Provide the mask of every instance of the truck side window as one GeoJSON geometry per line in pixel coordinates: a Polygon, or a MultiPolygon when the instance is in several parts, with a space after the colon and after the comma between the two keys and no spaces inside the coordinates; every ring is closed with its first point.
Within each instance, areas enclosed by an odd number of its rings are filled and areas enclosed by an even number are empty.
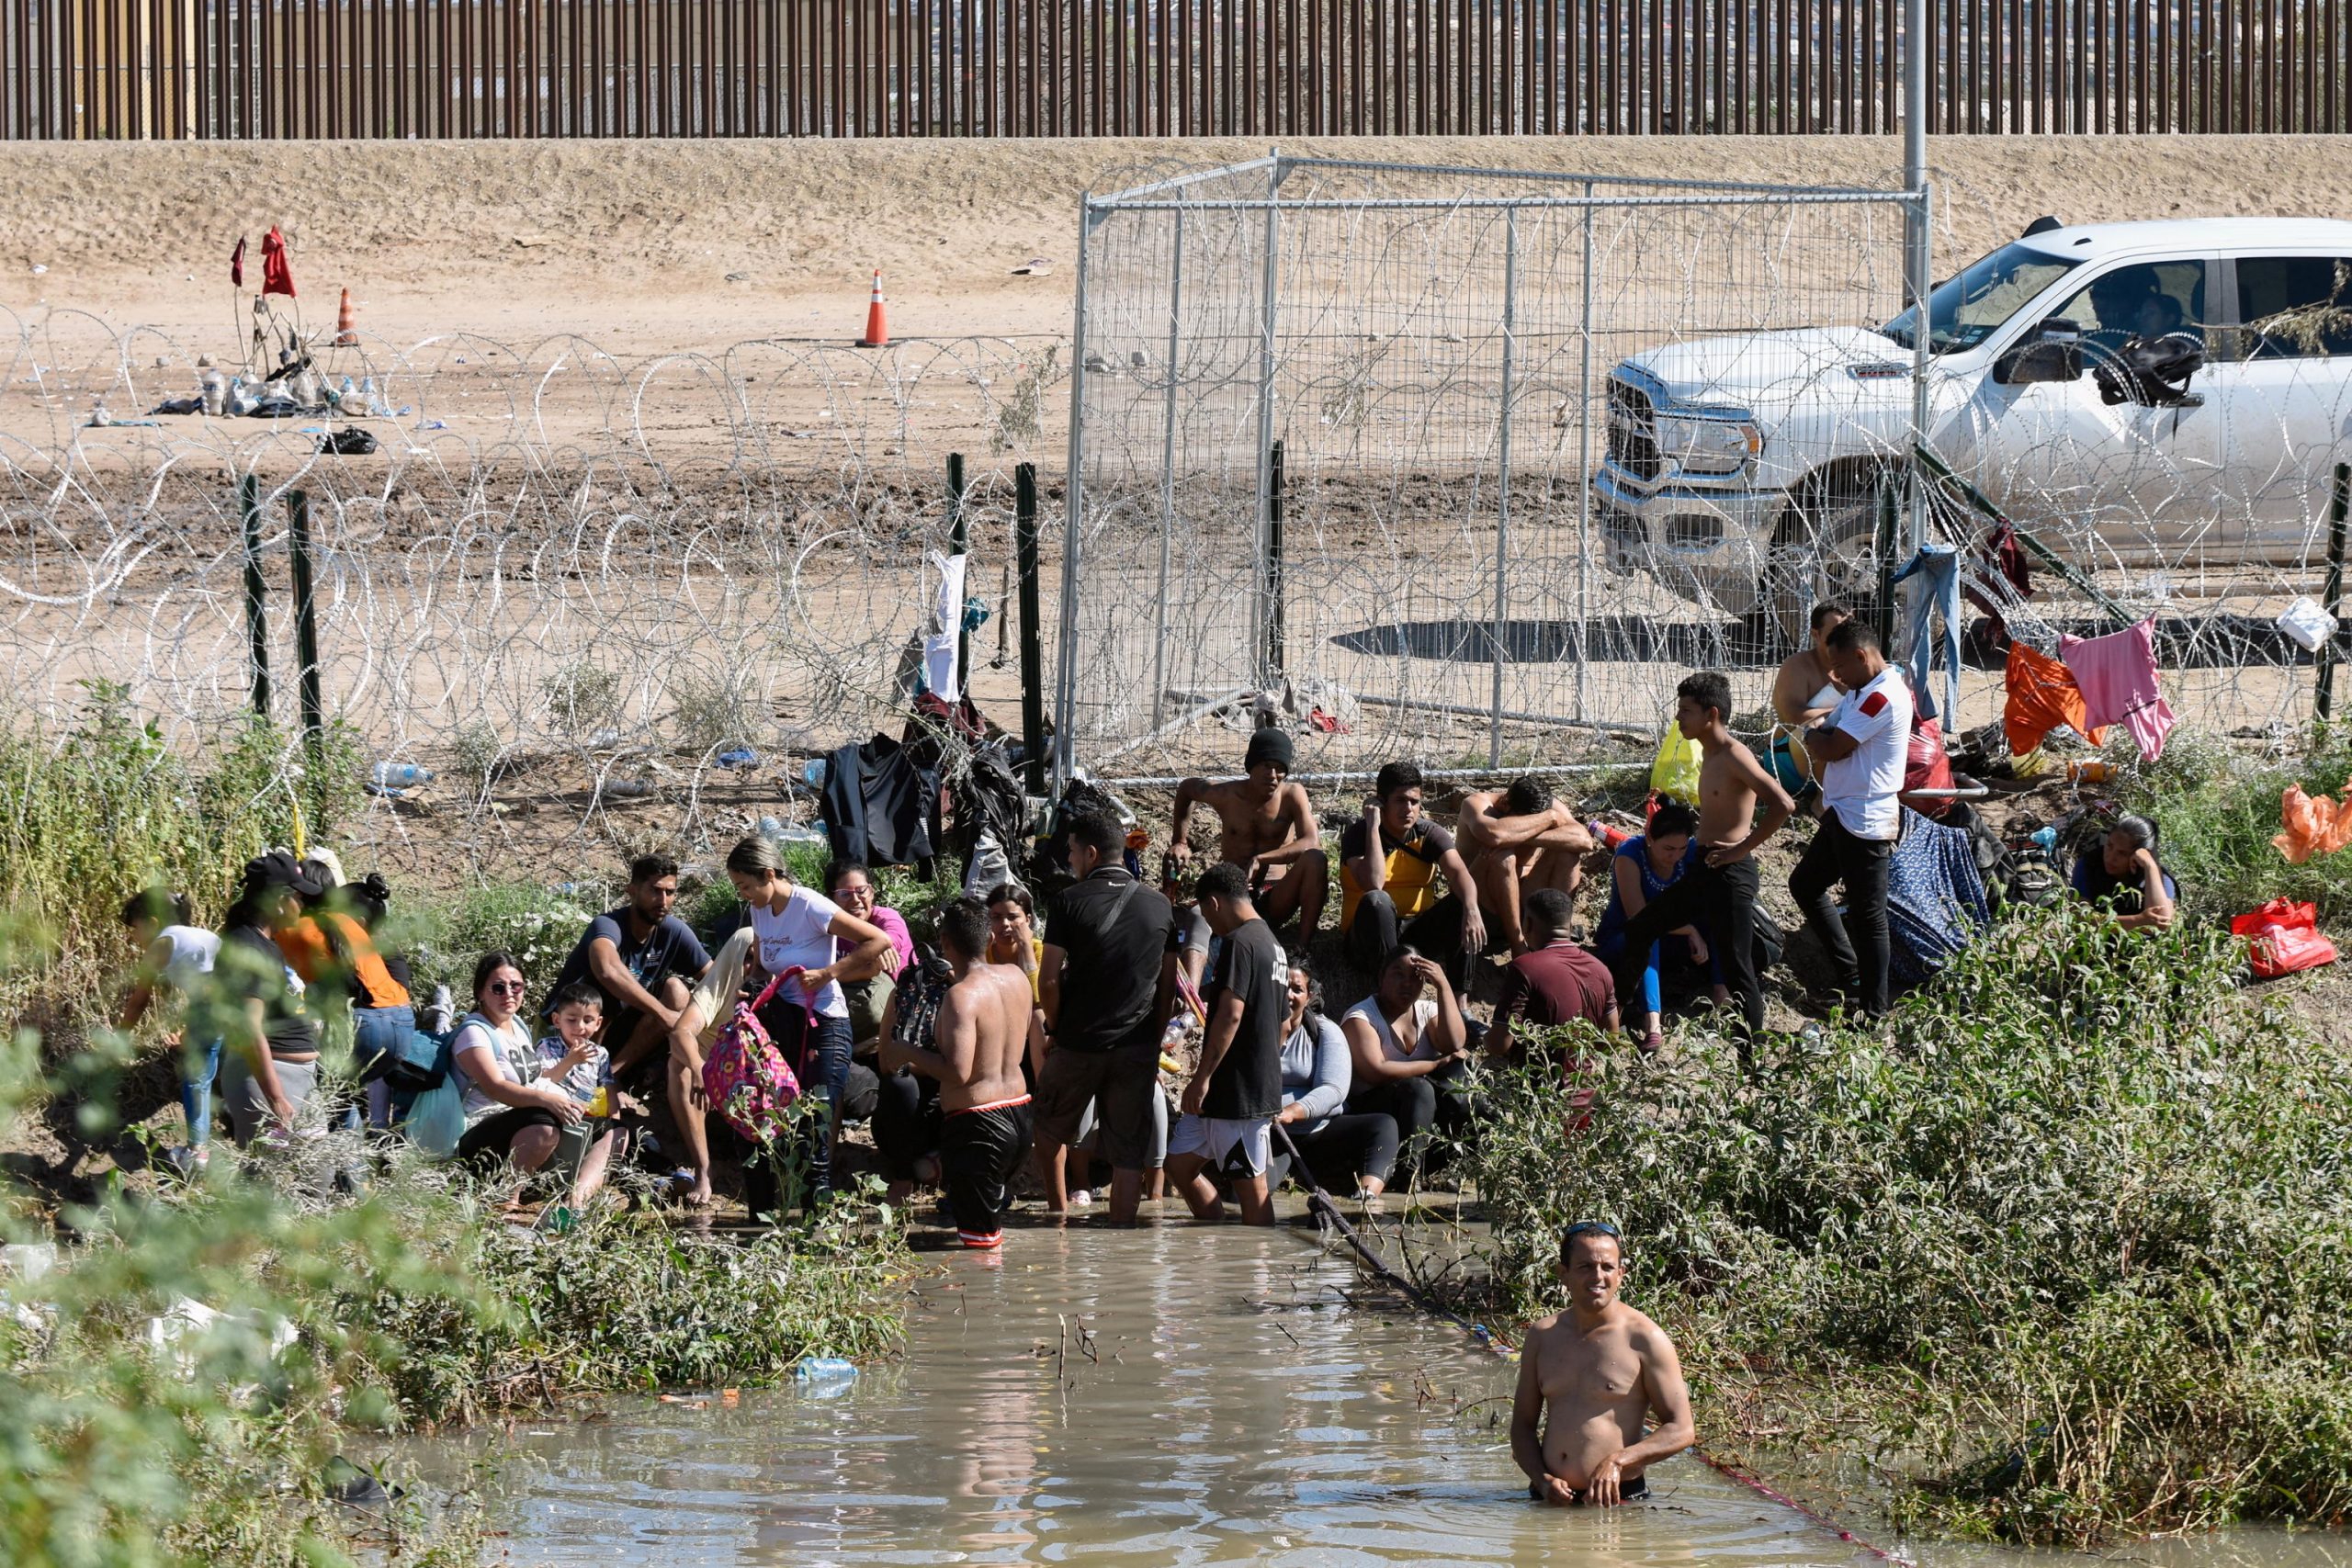
{"type": "Polygon", "coordinates": [[[2113,351],[2132,336],[2151,339],[2186,331],[2203,339],[2208,336],[2206,265],[2199,259],[2127,265],[2103,275],[2050,314],[2075,321],[2093,343],[2113,351]]]}
{"type": "Polygon", "coordinates": [[[2352,357],[2352,257],[2245,257],[2235,262],[2241,340],[2235,357],[2249,359],[2318,357],[2352,357]]]}

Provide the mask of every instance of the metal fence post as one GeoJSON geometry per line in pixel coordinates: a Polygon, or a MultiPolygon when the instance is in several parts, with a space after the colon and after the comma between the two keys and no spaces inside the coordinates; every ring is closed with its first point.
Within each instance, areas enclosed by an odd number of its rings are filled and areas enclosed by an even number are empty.
{"type": "Polygon", "coordinates": [[[1491,700],[1488,767],[1500,767],[1504,677],[1508,620],[1508,561],[1510,541],[1511,427],[1514,367],[1515,299],[1518,255],[1518,207],[1506,208],[1506,242],[1503,301],[1498,458],[1499,481],[1492,634],[1491,700]]]}
{"type": "Polygon", "coordinates": [[[1591,568],[1590,516],[1592,506],[1591,479],[1593,468],[1591,435],[1594,235],[1593,231],[1593,182],[1587,181],[1584,187],[1583,231],[1580,317],[1577,597],[1577,633],[1574,716],[1581,721],[1589,717],[1588,699],[1591,568]]]}
{"type": "Polygon", "coordinates": [[[1268,467],[1269,478],[1268,501],[1265,522],[1266,544],[1264,565],[1267,597],[1267,612],[1262,663],[1269,679],[1281,678],[1284,671],[1285,615],[1284,530],[1285,513],[1283,443],[1277,438],[1271,446],[1268,467]]]}
{"type": "MultiPolygon", "coordinates": [[[[1272,149],[1262,239],[1261,347],[1257,412],[1257,498],[1253,531],[1259,580],[1252,607],[1253,647],[1264,649],[1270,604],[1266,572],[1267,521],[1271,487],[1271,457],[1273,422],[1272,400],[1277,310],[1278,197],[1283,169],[1278,149],[1272,149]]],[[[1267,683],[1269,671],[1260,669],[1253,682],[1261,688],[1267,683]]]]}
{"type": "Polygon", "coordinates": [[[316,766],[324,725],[308,492],[297,490],[288,495],[289,547],[298,656],[298,690],[301,724],[316,766]]]}
{"type": "MultiPolygon", "coordinates": [[[[946,461],[946,504],[950,558],[968,556],[968,538],[965,507],[967,493],[965,460],[962,453],[949,453],[946,461]]],[[[957,649],[956,678],[959,695],[968,697],[970,682],[969,639],[961,604],[956,606],[957,649]]],[[[964,572],[967,596],[971,576],[968,559],[964,572]]]]}
{"type": "Polygon", "coordinates": [[[1076,641],[1083,529],[1083,478],[1088,259],[1097,216],[1089,192],[1081,195],[1072,342],[1071,399],[1064,502],[1064,532],[1061,595],[1057,617],[1059,646],[1057,652],[1057,685],[1053,794],[1057,800],[1072,778],[1075,763],[1076,641]]]}
{"type": "Polygon", "coordinates": [[[1023,461],[1015,468],[1015,533],[1021,639],[1022,712],[1025,785],[1032,791],[1042,793],[1045,787],[1044,705],[1037,487],[1035,464],[1023,461]]]}
{"type": "MultiPolygon", "coordinates": [[[[1893,635],[1894,550],[1898,526],[1897,479],[1890,473],[1880,486],[1877,525],[1873,533],[1873,553],[1875,559],[1875,589],[1872,627],[1891,660],[1898,656],[1893,635]]],[[[1954,715],[1945,720],[1948,728],[1958,721],[1954,715]]]]}
{"type": "Polygon", "coordinates": [[[266,582],[260,561],[262,525],[257,476],[247,474],[239,479],[239,502],[242,517],[244,552],[243,582],[249,634],[251,700],[255,714],[265,719],[270,716],[271,702],[266,582]]]}
{"type": "MultiPolygon", "coordinates": [[[[2344,560],[2346,543],[2347,513],[2352,513],[2352,463],[2338,463],[2334,471],[2328,522],[2328,562],[2324,589],[2324,607],[2332,616],[2341,613],[2344,560]]],[[[2338,661],[2336,635],[2332,634],[2317,654],[2314,697],[2316,716],[2323,725],[2332,717],[2335,671],[2338,661]]]]}
{"type": "Polygon", "coordinates": [[[1167,686],[1165,665],[1168,631],[1169,590],[1175,525],[1173,461],[1178,410],[1177,360],[1180,350],[1180,332],[1186,213],[1181,209],[1175,213],[1166,367],[1167,391],[1163,433],[1160,548],[1155,616],[1152,709],[1152,728],[1156,731],[1164,726],[1167,686]]]}

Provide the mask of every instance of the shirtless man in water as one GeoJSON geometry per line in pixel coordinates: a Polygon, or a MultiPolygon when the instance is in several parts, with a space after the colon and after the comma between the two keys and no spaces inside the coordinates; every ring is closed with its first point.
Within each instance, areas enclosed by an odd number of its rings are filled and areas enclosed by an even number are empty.
{"type": "MultiPolygon", "coordinates": [[[[1015,965],[986,963],[989,931],[987,910],[978,901],[965,897],[946,906],[938,918],[939,946],[954,975],[939,1002],[933,1029],[936,1050],[900,1039],[897,1028],[886,1029],[880,1055],[886,1072],[902,1066],[940,1082],[942,1179],[963,1247],[988,1250],[1001,1245],[1001,1216],[1009,1202],[1007,1182],[1027,1154],[1030,1141],[1030,1099],[1021,1072],[1033,1000],[1026,974],[1015,965]]],[[[898,998],[893,998],[891,1022],[898,1021],[898,998]]]]}
{"type": "Polygon", "coordinates": [[[1755,961],[1755,916],[1760,878],[1753,852],[1781,829],[1793,810],[1792,799],[1747,747],[1730,733],[1726,722],[1732,700],[1728,680],[1711,671],[1687,677],[1678,686],[1677,721],[1682,736],[1699,742],[1702,751],[1699,821],[1682,875],[1627,922],[1623,948],[1614,966],[1621,1012],[1630,1017],[1640,997],[1641,977],[1650,948],[1664,933],[1699,924],[1719,963],[1724,985],[1741,1003],[1746,1027],[1738,1041],[1743,1061],[1747,1060],[1749,1037],[1761,1029],[1764,1019],[1763,993],[1755,961]]]}
{"type": "Polygon", "coordinates": [[[1320,843],[1318,822],[1305,786],[1287,782],[1295,758],[1292,737],[1277,728],[1261,728],[1251,735],[1245,756],[1246,778],[1216,784],[1197,777],[1181,783],[1174,800],[1168,858],[1180,875],[1191,862],[1188,829],[1194,803],[1204,803],[1216,812],[1221,823],[1220,857],[1245,871],[1259,915],[1275,928],[1297,914],[1302,945],[1313,939],[1328,893],[1329,859],[1320,843]]]}
{"type": "Polygon", "coordinates": [[[1645,1469],[1697,1442],[1687,1388],[1672,1340],[1653,1321],[1617,1299],[1625,1271],[1623,1240],[1613,1225],[1585,1221],[1567,1228],[1556,1269],[1571,1301],[1567,1311],[1531,1325],[1524,1343],[1510,1430],[1514,1459],[1530,1479],[1530,1496],[1548,1504],[1611,1506],[1646,1495],[1645,1469]],[[1643,1424],[1654,1412],[1660,1424],[1645,1437],[1643,1424]]]}
{"type": "Polygon", "coordinates": [[[1781,730],[1774,739],[1772,760],[1776,775],[1784,787],[1803,795],[1818,782],[1814,778],[1814,765],[1797,737],[1826,721],[1845,695],[1832,671],[1826,639],[1837,626],[1851,618],[1851,612],[1838,603],[1820,603],[1810,613],[1810,642],[1782,662],[1775,676],[1770,701],[1781,730]]]}

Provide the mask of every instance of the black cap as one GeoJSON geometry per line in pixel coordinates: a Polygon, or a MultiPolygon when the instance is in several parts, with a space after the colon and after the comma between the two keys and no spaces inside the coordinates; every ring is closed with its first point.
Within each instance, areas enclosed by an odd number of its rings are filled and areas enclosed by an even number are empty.
{"type": "Polygon", "coordinates": [[[272,850],[248,862],[244,869],[244,887],[248,895],[273,888],[284,888],[307,900],[316,900],[329,891],[316,870],[299,862],[286,850],[272,850]]]}
{"type": "Polygon", "coordinates": [[[1252,770],[1262,763],[1272,763],[1288,773],[1294,767],[1295,747],[1292,736],[1277,728],[1263,728],[1253,732],[1248,743],[1245,757],[1245,768],[1252,770]]]}

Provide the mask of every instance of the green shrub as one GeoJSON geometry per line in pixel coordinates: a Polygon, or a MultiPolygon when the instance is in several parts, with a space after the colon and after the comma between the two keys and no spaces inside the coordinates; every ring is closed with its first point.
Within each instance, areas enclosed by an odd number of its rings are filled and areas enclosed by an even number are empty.
{"type": "MultiPolygon", "coordinates": [[[[365,1560],[450,1565],[484,1560],[479,1512],[417,1501],[356,1514],[334,1501],[350,1455],[382,1454],[390,1432],[543,1404],[582,1391],[775,1382],[805,1353],[875,1356],[897,1345],[896,1287],[911,1267],[895,1214],[841,1203],[807,1229],[772,1233],[743,1245],[673,1234],[659,1218],[612,1214],[560,1235],[524,1232],[461,1190],[445,1168],[394,1160],[359,1198],[337,1196],[331,1171],[370,1165],[356,1138],[327,1137],[250,1168],[223,1148],[204,1184],[189,1189],[115,1174],[96,1201],[66,1210],[71,1239],[51,1231],[46,1209],[0,1176],[0,1241],[57,1246],[57,1264],[40,1278],[6,1277],[0,1329],[0,1562],[36,1568],[189,1568],[218,1563],[305,1568],[365,1560]],[[151,1322],[187,1314],[183,1337],[161,1352],[150,1343],[151,1322]],[[187,1303],[223,1314],[207,1325],[187,1303]]],[[[54,1069],[30,1030],[0,1035],[0,1144],[12,1147],[29,1111],[64,1089],[78,1096],[84,1130],[103,1134],[119,1124],[112,1095],[133,1059],[130,1041],[106,1030],[54,1069]]],[[[18,928],[0,918],[0,977],[28,954],[18,928]]]]}
{"type": "Polygon", "coordinates": [[[2161,829],[2163,860],[2182,885],[2184,899],[2192,912],[2222,919],[2254,908],[2269,897],[2285,897],[2316,903],[2323,923],[2352,918],[2352,852],[2338,852],[2292,866],[2269,840],[2281,830],[2281,796],[2290,785],[2300,784],[2309,795],[2342,796],[2352,775],[2352,731],[2339,731],[2305,756],[2284,761],[2255,760],[2211,736],[2177,730],[2157,762],[2133,771],[2118,793],[2128,808],[2149,816],[2161,829]]]}
{"type": "Polygon", "coordinates": [[[155,722],[138,719],[119,685],[93,682],[73,727],[56,735],[34,722],[0,731],[0,912],[13,913],[28,937],[51,955],[49,966],[19,965],[14,992],[19,999],[36,987],[80,1010],[98,998],[101,976],[129,957],[118,914],[124,900],[143,886],[161,885],[189,894],[202,920],[212,920],[231,903],[243,864],[266,847],[322,840],[359,800],[357,747],[347,726],[334,725],[314,749],[253,715],[239,714],[188,752],[171,746],[155,722]]]}
{"type": "Polygon", "coordinates": [[[420,990],[428,996],[435,984],[448,984],[461,1008],[469,1005],[473,964],[483,953],[501,950],[514,956],[536,996],[551,985],[595,912],[580,900],[532,884],[511,883],[468,889],[447,901],[398,920],[390,938],[393,948],[409,953],[420,990]]]}
{"type": "Polygon", "coordinates": [[[2132,938],[2074,908],[2002,924],[1876,1032],[1831,1028],[1792,1042],[1751,1085],[1720,1041],[1696,1039],[1668,1066],[1585,1044],[1599,1106],[1586,1129],[1564,1126],[1556,1073],[1504,1077],[1481,1143],[1464,1153],[1494,1223],[1495,1284],[1530,1313],[1552,1295],[1550,1259],[1569,1218],[1607,1217],[1627,1229],[1641,1303],[1684,1335],[1712,1421],[1722,1424],[1753,1386],[1868,1386],[1882,1442],[1918,1459],[1903,1506],[1909,1517],[2009,1539],[2086,1541],[2115,1530],[2191,1528],[2244,1517],[2329,1519],[2352,1498],[2352,1215],[2342,1201],[2352,1165],[2352,1089],[2338,1059],[2280,1005],[2259,1005],[2233,990],[2236,946],[2208,925],[2132,938]]]}

